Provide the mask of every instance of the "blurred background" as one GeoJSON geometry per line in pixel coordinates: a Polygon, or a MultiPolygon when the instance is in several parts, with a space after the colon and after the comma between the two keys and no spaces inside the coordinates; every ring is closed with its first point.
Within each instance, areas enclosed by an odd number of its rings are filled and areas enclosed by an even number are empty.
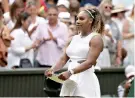
{"type": "MultiPolygon", "coordinates": [[[[44,75],[45,70],[56,64],[62,54],[66,44],[67,40],[80,33],[76,27],[76,22],[77,14],[81,11],[88,9],[97,8],[100,12],[105,25],[103,38],[104,42],[104,48],[97,61],[95,68],[95,72],[99,80],[101,89],[101,93],[102,97],[119,97],[121,98],[131,96],[129,97],[134,97],[134,78],[135,74],[134,57],[134,26],[135,28],[134,12],[135,0],[0,0],[0,97],[55,97],[59,96],[60,89],[62,84],[57,83],[46,78],[44,75]]],[[[68,66],[65,65],[65,67],[57,73],[59,73],[67,69],[68,66]]]]}

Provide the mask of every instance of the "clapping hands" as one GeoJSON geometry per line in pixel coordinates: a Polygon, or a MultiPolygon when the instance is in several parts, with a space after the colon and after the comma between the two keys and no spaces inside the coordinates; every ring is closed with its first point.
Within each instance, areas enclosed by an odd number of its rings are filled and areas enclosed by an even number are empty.
{"type": "Polygon", "coordinates": [[[32,48],[38,48],[39,47],[47,41],[51,40],[51,38],[41,38],[43,39],[39,39],[34,42],[32,46],[32,48]]]}

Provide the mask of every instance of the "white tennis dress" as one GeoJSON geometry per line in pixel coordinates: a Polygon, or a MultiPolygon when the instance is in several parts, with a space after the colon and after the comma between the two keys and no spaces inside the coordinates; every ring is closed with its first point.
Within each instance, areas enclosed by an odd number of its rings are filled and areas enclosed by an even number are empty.
{"type": "MultiPolygon", "coordinates": [[[[95,76],[94,70],[94,66],[92,66],[92,67],[85,71],[77,74],[72,75],[70,78],[72,80],[77,83],[77,88],[76,86],[75,90],[70,90],[72,91],[71,95],[65,95],[61,93],[60,96],[81,96],[87,98],[99,98],[100,96],[100,89],[99,82],[96,75],[95,76]]],[[[70,44],[67,48],[66,52],[67,54],[70,58],[68,62],[67,61],[68,68],[69,69],[67,70],[72,69],[80,65],[81,64],[77,62],[81,60],[86,60],[87,58],[88,53],[89,51],[89,47],[90,49],[89,43],[93,37],[99,35],[98,33],[92,33],[87,36],[82,38],[81,39],[81,35],[75,35],[72,39],[71,43],[70,44]]],[[[62,87],[61,92],[69,92],[68,89],[63,88],[62,87]]],[[[63,83],[63,86],[67,85],[63,83]]],[[[68,86],[69,85],[65,86],[68,87],[68,86]]]]}

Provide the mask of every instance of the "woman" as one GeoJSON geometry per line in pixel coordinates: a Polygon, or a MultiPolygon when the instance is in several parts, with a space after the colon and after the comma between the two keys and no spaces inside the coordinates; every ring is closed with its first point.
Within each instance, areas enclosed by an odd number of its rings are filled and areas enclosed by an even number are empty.
{"type": "Polygon", "coordinates": [[[38,16],[38,14],[37,5],[35,1],[28,1],[26,6],[28,11],[29,10],[30,10],[29,13],[31,17],[31,23],[28,29],[29,30],[29,34],[32,40],[35,41],[37,36],[36,37],[37,34],[36,29],[39,24],[46,22],[47,21],[43,18],[38,16]]]}
{"type": "Polygon", "coordinates": [[[112,42],[113,40],[110,29],[109,30],[110,26],[106,24],[105,23],[104,36],[103,38],[104,46],[103,50],[98,58],[96,66],[96,70],[97,69],[99,70],[103,68],[107,68],[111,67],[110,54],[109,53],[108,46],[109,42],[112,42]]]}
{"type": "Polygon", "coordinates": [[[22,0],[17,0],[10,6],[10,10],[11,11],[4,13],[4,21],[9,30],[12,30],[15,24],[20,13],[21,13],[25,10],[24,9],[25,6],[22,0]]]}
{"type": "Polygon", "coordinates": [[[22,13],[21,13],[16,23],[14,28],[11,32],[11,36],[15,39],[12,41],[11,40],[11,44],[9,49],[8,50],[8,68],[12,68],[19,67],[20,63],[21,60],[24,59],[29,59],[32,65],[33,63],[33,51],[34,45],[32,41],[29,36],[27,31],[29,26],[31,22],[31,20],[29,16],[31,16],[28,13],[24,12],[22,13]]]}
{"type": "Polygon", "coordinates": [[[134,4],[131,15],[128,17],[127,18],[124,22],[123,27],[123,33],[124,45],[123,45],[127,52],[127,55],[125,59],[124,60],[124,65],[127,65],[125,66],[130,65],[134,65],[134,26],[135,28],[134,23],[135,23],[134,18],[134,9],[135,5],[134,4]]]}
{"type": "Polygon", "coordinates": [[[94,98],[100,97],[100,88],[98,80],[94,72],[94,65],[96,64],[96,60],[97,60],[104,47],[103,42],[101,35],[102,35],[104,26],[101,15],[97,9],[89,9],[91,10],[86,10],[82,11],[78,14],[77,19],[76,25],[80,32],[80,34],[78,35],[73,36],[72,40],[70,41],[69,42],[65,52],[57,64],[50,69],[45,72],[46,77],[47,76],[50,76],[55,72],[59,70],[66,64],[68,64],[68,71],[66,71],[62,73],[58,76],[60,79],[65,80],[62,87],[60,96],[81,96],[87,98],[93,97],[94,98]],[[73,83],[77,85],[76,88],[74,88],[70,89],[70,91],[67,89],[64,89],[65,85],[67,87],[71,85],[66,85],[67,82],[65,81],[70,81],[71,79],[72,83],[69,84],[71,84],[73,83]],[[71,93],[69,95],[63,94],[63,92],[66,93],[68,92],[71,93]],[[74,92],[70,92],[71,91],[73,91],[74,92]]]}

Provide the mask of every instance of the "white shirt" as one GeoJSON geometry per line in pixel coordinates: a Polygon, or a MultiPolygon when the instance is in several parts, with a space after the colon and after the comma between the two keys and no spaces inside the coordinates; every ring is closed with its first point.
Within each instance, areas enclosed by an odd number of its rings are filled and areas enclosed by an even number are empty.
{"type": "Polygon", "coordinates": [[[8,50],[8,59],[7,57],[8,64],[8,68],[10,68],[14,66],[14,65],[19,66],[20,60],[23,58],[28,58],[31,62],[33,65],[33,57],[34,53],[33,49],[32,49],[27,52],[25,52],[25,47],[28,47],[32,45],[32,41],[29,37],[27,32],[25,32],[20,28],[18,29],[16,29],[11,32],[11,36],[15,39],[12,41],[11,40],[11,44],[8,50]]]}
{"type": "Polygon", "coordinates": [[[62,50],[64,47],[68,38],[68,28],[64,23],[60,22],[58,22],[57,26],[54,28],[53,29],[51,28],[50,27],[48,23],[40,24],[37,29],[38,31],[38,35],[37,39],[50,38],[48,31],[48,29],[50,30],[53,36],[57,39],[57,43],[56,44],[53,40],[47,41],[40,46],[38,50],[37,58],[36,58],[41,65],[52,65],[56,64],[56,63],[59,59],[62,54],[62,50]]]}

